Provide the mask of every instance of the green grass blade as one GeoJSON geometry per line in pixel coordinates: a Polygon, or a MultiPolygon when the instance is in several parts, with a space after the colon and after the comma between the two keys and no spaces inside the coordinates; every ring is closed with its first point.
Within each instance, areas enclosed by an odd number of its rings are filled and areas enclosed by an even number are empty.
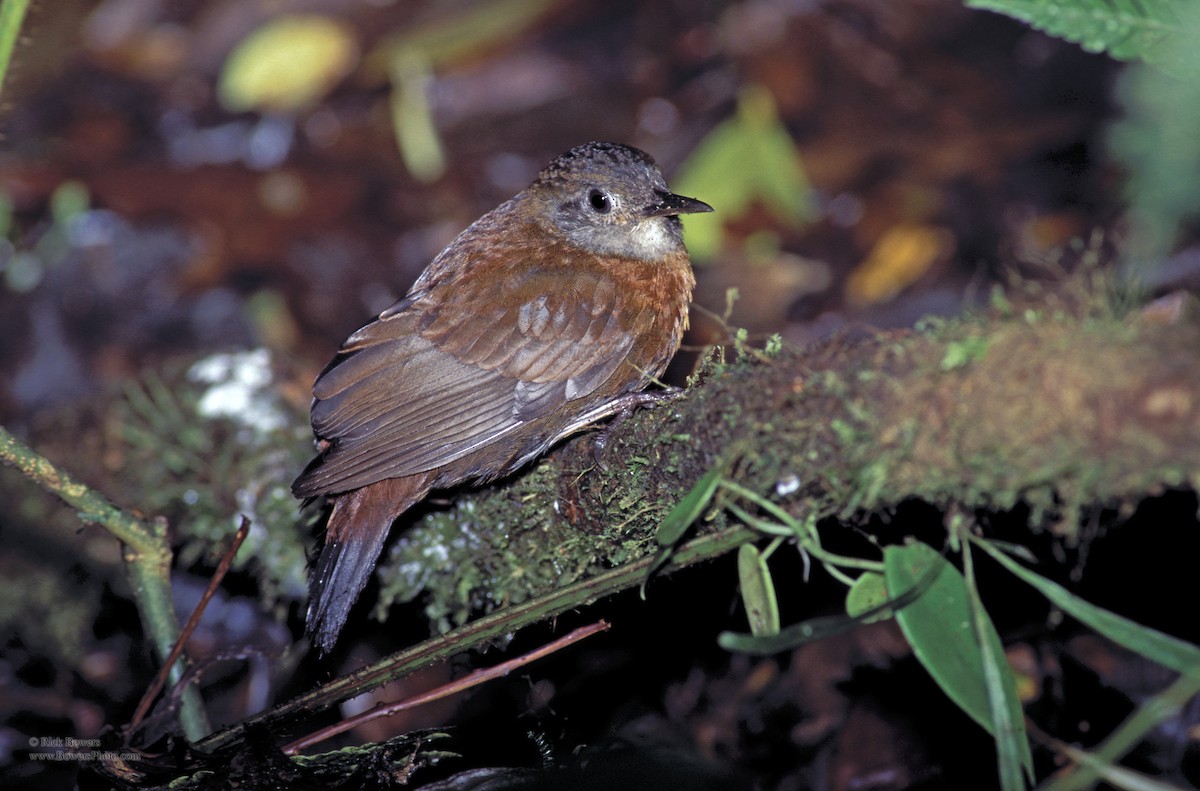
{"type": "Polygon", "coordinates": [[[1185,705],[1200,692],[1200,668],[1195,668],[1189,673],[1182,675],[1166,689],[1147,700],[1098,746],[1090,752],[1096,763],[1088,762],[1060,775],[1042,787],[1042,791],[1079,791],[1086,788],[1092,788],[1098,775],[1097,767],[1112,766],[1141,741],[1154,728],[1166,720],[1177,717],[1185,705]]]}
{"type": "Polygon", "coordinates": [[[1033,778],[1032,756],[1024,722],[1024,714],[1016,689],[1015,681],[996,630],[979,596],[969,546],[963,546],[965,588],[975,636],[981,653],[982,668],[992,724],[991,730],[995,738],[1001,786],[1005,791],[1024,791],[1027,780],[1031,782],[1033,778]]]}
{"type": "Polygon", "coordinates": [[[1195,673],[1200,666],[1200,647],[1163,633],[1091,604],[1051,581],[1021,566],[984,540],[972,536],[970,540],[1012,573],[1039,591],[1053,604],[1080,622],[1116,643],[1155,662],[1182,673],[1195,673]]]}
{"type": "Polygon", "coordinates": [[[29,4],[28,0],[0,0],[0,87],[2,87],[16,42],[29,4]]]}
{"type": "MultiPolygon", "coordinates": [[[[1131,791],[1181,791],[1179,786],[1153,779],[1144,775],[1106,761],[1088,752],[1060,742],[1056,748],[1073,761],[1088,771],[1089,776],[1085,785],[1091,784],[1096,779],[1103,780],[1115,788],[1131,791]]],[[[1044,791],[1050,791],[1058,786],[1057,781],[1044,786],[1044,791]]],[[[1083,787],[1078,785],[1072,785],[1073,789],[1083,787]]]]}

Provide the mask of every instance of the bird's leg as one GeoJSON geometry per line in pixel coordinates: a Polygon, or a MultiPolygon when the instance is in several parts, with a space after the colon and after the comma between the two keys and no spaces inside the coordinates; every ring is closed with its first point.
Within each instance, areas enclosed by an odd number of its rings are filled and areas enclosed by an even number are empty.
{"type": "Polygon", "coordinates": [[[593,441],[593,459],[602,470],[605,466],[603,459],[604,451],[613,432],[621,425],[640,407],[655,407],[664,402],[676,400],[682,397],[683,392],[680,388],[670,387],[662,390],[650,391],[641,391],[624,395],[606,405],[612,409],[612,420],[598,430],[593,441]]]}

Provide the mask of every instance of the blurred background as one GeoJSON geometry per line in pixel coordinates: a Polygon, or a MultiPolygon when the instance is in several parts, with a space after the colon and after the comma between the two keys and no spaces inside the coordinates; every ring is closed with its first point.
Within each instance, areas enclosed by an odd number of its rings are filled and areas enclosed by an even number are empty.
{"type": "Polygon", "coordinates": [[[324,360],[347,334],[397,298],[438,251],[472,220],[526,185],[553,156],[587,139],[611,139],[644,148],[660,161],[674,188],[714,203],[716,216],[687,219],[705,307],[724,314],[727,288],[738,288],[730,323],[804,342],[851,320],[900,327],[927,313],[955,313],[1009,266],[1040,264],[1052,252],[1112,220],[1116,198],[1103,138],[1117,64],[1006,18],[943,0],[897,2],[595,3],[511,0],[486,3],[156,2],[112,0],[33,9],[5,89],[3,178],[2,401],[5,421],[87,394],[100,381],[177,352],[264,345],[309,364],[324,360]]]}
{"type": "MultiPolygon", "coordinates": [[[[167,517],[178,536],[179,608],[188,611],[242,512],[256,527],[193,652],[233,643],[262,648],[213,684],[219,721],[233,721],[326,675],[291,657],[312,537],[285,488],[311,452],[307,413],[310,382],[346,335],[401,296],[432,257],[471,221],[520,189],[557,153],[592,139],[640,146],[659,160],[674,191],[707,200],[717,213],[684,220],[699,282],[689,350],[726,340],[731,327],[804,345],[848,326],[897,328],[985,303],[994,284],[1044,279],[1106,259],[1123,234],[1123,168],[1111,152],[1109,128],[1122,113],[1116,85],[1128,67],[1010,19],[949,0],[746,0],[742,2],[271,0],[59,0],[31,8],[0,105],[0,422],[123,506],[167,517]]],[[[758,662],[717,652],[712,634],[737,620],[735,578],[722,566],[719,586],[682,582],[645,609],[628,600],[628,627],[582,659],[562,660],[457,713],[439,712],[416,725],[456,720],[494,746],[492,763],[533,766],[543,747],[558,757],[605,738],[668,746],[687,787],[937,788],[993,766],[985,734],[968,750],[948,750],[906,720],[914,707],[965,724],[926,680],[880,705],[837,690],[905,654],[887,629],[868,629],[804,657],[758,662]],[[677,608],[706,612],[705,630],[674,622],[677,608]],[[595,696],[618,680],[628,694],[595,696]]],[[[13,762],[31,734],[89,735],[126,720],[153,668],[128,597],[115,541],[0,469],[0,701],[0,763],[14,780],[32,783],[51,769],[13,762]]],[[[369,639],[347,665],[420,638],[429,628],[419,612],[369,639]]],[[[1196,276],[1183,259],[1154,288],[1196,276]]],[[[671,374],[680,383],[694,358],[685,356],[671,374]]]]}

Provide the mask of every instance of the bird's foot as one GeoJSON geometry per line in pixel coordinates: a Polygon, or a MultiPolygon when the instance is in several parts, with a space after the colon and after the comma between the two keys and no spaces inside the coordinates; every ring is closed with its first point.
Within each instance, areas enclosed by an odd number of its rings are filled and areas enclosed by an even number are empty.
{"type": "Polygon", "coordinates": [[[613,432],[622,424],[640,407],[653,408],[665,403],[677,400],[683,397],[685,391],[676,387],[667,387],[661,390],[649,391],[641,391],[624,395],[609,404],[613,408],[612,420],[598,430],[593,440],[593,458],[597,466],[603,469],[607,466],[602,457],[613,432]]]}

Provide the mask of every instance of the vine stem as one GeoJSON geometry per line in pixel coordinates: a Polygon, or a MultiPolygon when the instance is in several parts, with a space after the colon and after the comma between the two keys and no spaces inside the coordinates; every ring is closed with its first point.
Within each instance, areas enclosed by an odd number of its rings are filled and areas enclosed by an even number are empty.
{"type": "Polygon", "coordinates": [[[398,701],[382,704],[296,740],[283,747],[281,751],[288,755],[295,755],[306,748],[372,720],[388,717],[406,710],[454,695],[491,680],[505,676],[514,670],[549,655],[590,636],[610,629],[608,622],[602,621],[578,628],[563,636],[534,650],[491,667],[481,668],[461,678],[418,695],[398,701]]]}
{"type": "MultiPolygon", "coordinates": [[[[171,594],[170,575],[172,556],[167,537],[166,520],[143,521],[117,508],[99,493],[77,480],[23,443],[4,428],[0,426],[0,461],[13,466],[40,487],[76,510],[78,518],[84,523],[99,525],[122,542],[127,574],[132,592],[160,661],[166,663],[181,633],[171,594]]],[[[195,741],[211,731],[199,692],[194,686],[184,691],[180,712],[180,723],[188,740],[195,741]]],[[[175,684],[182,678],[186,667],[181,658],[171,666],[170,679],[175,684]]]]}

